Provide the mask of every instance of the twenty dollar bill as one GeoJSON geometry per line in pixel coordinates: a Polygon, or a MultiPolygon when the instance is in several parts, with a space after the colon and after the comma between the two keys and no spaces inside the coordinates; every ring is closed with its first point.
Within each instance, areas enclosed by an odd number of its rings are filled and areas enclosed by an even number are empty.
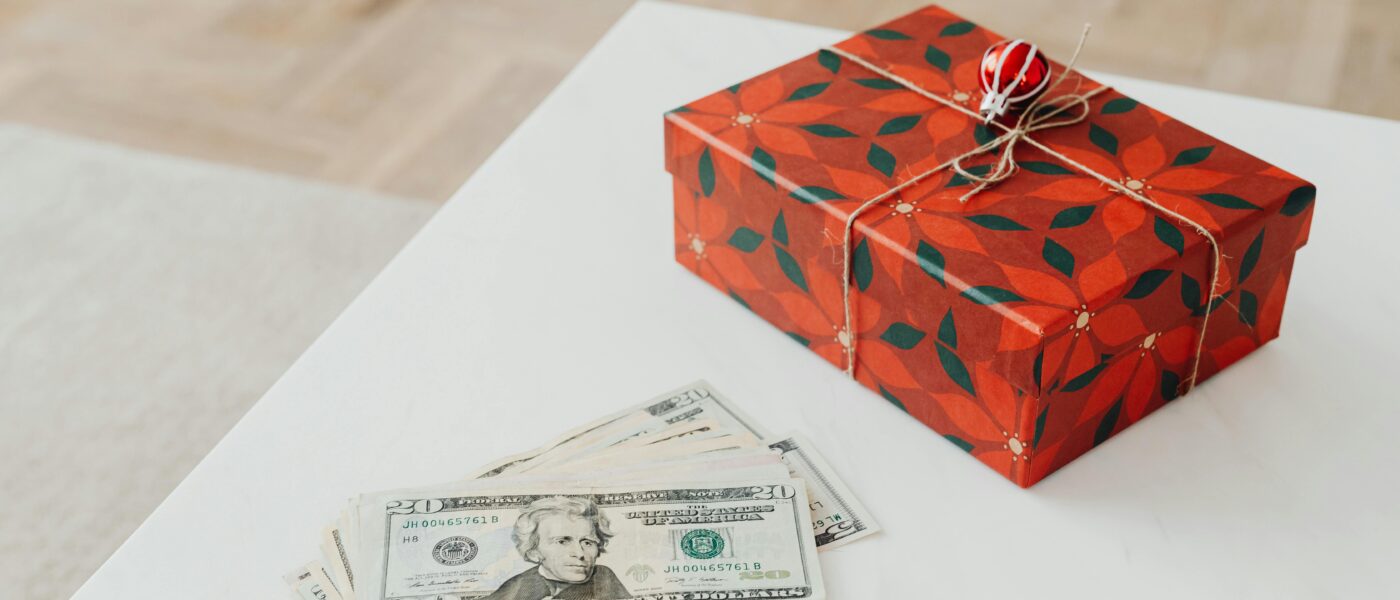
{"type": "Polygon", "coordinates": [[[602,488],[578,488],[442,491],[438,493],[384,494],[362,497],[359,510],[363,570],[355,592],[358,599],[426,600],[444,597],[495,600],[526,598],[663,599],[761,598],[825,598],[803,483],[786,477],[723,483],[704,481],[602,488]]]}
{"type": "Polygon", "coordinates": [[[816,452],[812,443],[804,437],[794,433],[781,439],[764,441],[770,448],[777,451],[793,476],[806,483],[811,511],[811,520],[815,542],[819,549],[826,550],[846,544],[877,532],[880,528],[869,512],[838,477],[826,461],[816,452]]]}

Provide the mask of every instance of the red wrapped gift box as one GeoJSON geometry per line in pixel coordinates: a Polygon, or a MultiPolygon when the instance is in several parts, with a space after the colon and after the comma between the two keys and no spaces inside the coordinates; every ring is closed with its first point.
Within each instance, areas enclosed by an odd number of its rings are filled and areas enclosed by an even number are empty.
{"type": "MultiPolygon", "coordinates": [[[[1015,145],[1016,174],[960,202],[975,183],[946,165],[1006,131],[972,116],[982,96],[976,76],[983,51],[1003,37],[937,7],[927,7],[669,112],[665,115],[666,165],[674,180],[676,258],[681,264],[841,369],[853,364],[853,377],[1022,487],[1034,483],[1191,388],[1191,372],[1202,381],[1277,336],[1295,251],[1307,241],[1315,188],[1299,178],[1110,89],[1089,97],[1085,120],[1027,134],[1037,142],[1015,145]],[[847,218],[855,213],[850,239],[845,238],[847,218]],[[1217,284],[1207,291],[1217,262],[1217,284]]],[[[1046,96],[1096,89],[1102,85],[1073,72],[1046,96]]],[[[972,175],[986,174],[1005,144],[961,162],[972,175]]]]}

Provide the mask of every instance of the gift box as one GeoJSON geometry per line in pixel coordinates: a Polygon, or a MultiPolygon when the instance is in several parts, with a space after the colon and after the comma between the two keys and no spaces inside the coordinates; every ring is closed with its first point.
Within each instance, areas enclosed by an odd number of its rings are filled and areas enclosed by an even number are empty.
{"type": "Polygon", "coordinates": [[[1065,73],[1030,111],[1047,126],[1028,128],[1016,113],[988,122],[978,115],[982,54],[1004,37],[932,5],[670,111],[664,116],[666,167],[674,179],[675,257],[687,269],[1013,482],[1026,488],[1277,336],[1295,253],[1307,240],[1316,188],[1295,176],[1051,60],[1051,73],[1065,73]],[[1000,181],[981,181],[1000,171],[1011,171],[1000,181]]]}

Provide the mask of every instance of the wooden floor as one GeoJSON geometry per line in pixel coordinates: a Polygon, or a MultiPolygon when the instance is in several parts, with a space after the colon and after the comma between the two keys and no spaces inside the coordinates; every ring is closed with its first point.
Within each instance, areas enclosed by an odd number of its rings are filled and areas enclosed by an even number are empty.
{"type": "MultiPolygon", "coordinates": [[[[406,196],[445,200],[633,2],[623,0],[0,0],[0,120],[17,121],[142,148],[304,176],[406,196]]],[[[1095,23],[1095,35],[1081,62],[1086,68],[1400,119],[1400,0],[947,0],[942,4],[1003,33],[1036,39],[1056,55],[1065,56],[1084,21],[1095,23]]],[[[694,4],[848,29],[870,26],[925,3],[912,0],[692,0],[694,4]]]]}

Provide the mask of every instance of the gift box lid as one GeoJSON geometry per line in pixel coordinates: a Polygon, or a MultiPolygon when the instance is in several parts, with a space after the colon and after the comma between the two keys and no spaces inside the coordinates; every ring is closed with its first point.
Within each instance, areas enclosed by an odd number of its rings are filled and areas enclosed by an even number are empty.
{"type": "MultiPolygon", "coordinates": [[[[829,232],[841,233],[847,217],[871,199],[904,186],[859,214],[854,223],[853,288],[864,294],[874,269],[898,280],[920,271],[946,290],[995,315],[967,326],[957,352],[988,360],[1019,389],[1036,394],[1052,382],[1041,381],[1040,364],[1048,344],[1093,326],[1113,337],[1116,325],[1136,335],[1200,316],[1229,301],[1234,284],[1264,264],[1285,258],[1306,243],[1315,188],[1304,180],[1122,94],[1074,71],[1045,94],[1047,98],[1092,92],[1083,121],[1028,134],[1059,157],[1027,142],[1015,147],[1016,174],[962,201],[974,184],[946,165],[1005,132],[974,117],[982,95],[977,75],[984,50],[1004,37],[932,5],[666,113],[667,170],[708,196],[718,184],[741,189],[745,177],[760,180],[793,207],[802,207],[829,232]],[[1154,293],[1174,273],[1180,281],[1180,300],[1172,314],[1147,314],[1114,306],[1154,293]],[[1205,301],[1215,250],[1192,223],[1209,230],[1223,254],[1213,300],[1205,301]],[[1263,235],[1261,221],[1275,217],[1294,218],[1300,223],[1278,235],[1263,235]],[[1100,177],[1147,197],[1183,219],[1129,197],[1100,177]],[[875,247],[860,256],[862,239],[875,247]]],[[[998,157],[1000,148],[960,161],[969,174],[986,174],[998,157]]],[[[1065,67],[1052,61],[1053,74],[1065,67]]]]}

